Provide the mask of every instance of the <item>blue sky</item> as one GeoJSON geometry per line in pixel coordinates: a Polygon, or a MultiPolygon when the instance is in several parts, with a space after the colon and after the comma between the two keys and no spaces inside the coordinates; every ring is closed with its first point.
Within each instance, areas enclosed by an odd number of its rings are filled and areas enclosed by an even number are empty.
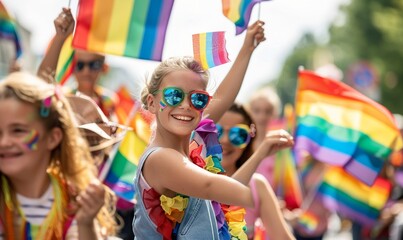
{"type": "MultiPolygon", "coordinates": [[[[327,26],[337,18],[339,5],[350,0],[274,0],[261,3],[259,15],[257,4],[253,9],[250,22],[256,21],[258,17],[266,22],[265,31],[267,40],[256,49],[252,57],[244,82],[245,82],[238,97],[238,101],[246,101],[249,93],[277,76],[285,59],[305,32],[313,32],[322,42],[327,40],[327,26]]],[[[176,0],[174,5],[167,33],[163,57],[186,55],[192,55],[192,48],[191,35],[195,33],[215,31],[226,31],[227,49],[230,59],[234,60],[243,42],[244,34],[235,36],[235,26],[221,14],[221,0],[176,0]]],[[[62,7],[69,5],[69,0],[37,0],[33,1],[19,0],[2,0],[11,13],[28,29],[32,31],[31,46],[36,55],[41,56],[54,32],[53,20],[59,13],[62,7]]],[[[153,70],[157,62],[143,61],[111,56],[107,59],[112,67],[117,66],[126,73],[118,76],[125,77],[130,76],[132,89],[139,89],[134,86],[142,86],[142,80],[137,80],[153,70]]],[[[211,69],[212,83],[210,91],[221,81],[230,68],[231,62],[211,69]]],[[[75,14],[78,0],[71,0],[70,5],[75,14]]]]}

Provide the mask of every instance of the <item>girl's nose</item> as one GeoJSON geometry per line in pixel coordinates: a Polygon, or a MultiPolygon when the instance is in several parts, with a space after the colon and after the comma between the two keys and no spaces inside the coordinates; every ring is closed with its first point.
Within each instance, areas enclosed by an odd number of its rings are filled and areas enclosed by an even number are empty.
{"type": "Polygon", "coordinates": [[[10,146],[12,142],[10,138],[5,134],[4,133],[0,133],[0,147],[6,147],[10,146]]]}
{"type": "Polygon", "coordinates": [[[181,107],[185,109],[187,109],[191,108],[191,104],[190,100],[188,96],[185,96],[184,100],[179,104],[179,107],[181,107]]]}

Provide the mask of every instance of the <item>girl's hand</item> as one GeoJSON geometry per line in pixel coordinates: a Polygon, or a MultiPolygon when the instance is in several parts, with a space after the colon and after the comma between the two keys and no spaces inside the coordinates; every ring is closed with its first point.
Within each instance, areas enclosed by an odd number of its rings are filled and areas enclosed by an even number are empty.
{"type": "Polygon", "coordinates": [[[66,38],[71,34],[72,34],[74,29],[75,21],[69,8],[63,8],[63,10],[62,11],[54,21],[54,25],[56,30],[56,35],[59,36],[66,38]]]}
{"type": "Polygon", "coordinates": [[[94,180],[85,190],[78,195],[76,199],[77,201],[77,210],[75,216],[75,218],[78,224],[89,225],[93,224],[94,220],[100,209],[101,209],[105,202],[104,197],[105,199],[105,191],[104,187],[98,180],[94,180]]]}
{"type": "Polygon", "coordinates": [[[287,148],[292,147],[294,144],[293,137],[286,131],[282,129],[280,130],[275,130],[267,132],[266,136],[262,143],[260,145],[257,150],[257,152],[262,153],[264,157],[272,155],[278,151],[287,148]]]}
{"type": "Polygon", "coordinates": [[[244,46],[249,48],[253,50],[262,42],[266,40],[263,27],[265,23],[263,21],[259,20],[257,21],[248,27],[246,34],[246,38],[244,44],[244,46]]]}

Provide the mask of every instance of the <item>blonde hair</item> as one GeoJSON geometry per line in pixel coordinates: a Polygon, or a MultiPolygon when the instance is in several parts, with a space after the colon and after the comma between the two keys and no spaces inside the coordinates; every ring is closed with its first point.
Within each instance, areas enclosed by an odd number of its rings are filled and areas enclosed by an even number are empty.
{"type": "Polygon", "coordinates": [[[253,93],[246,106],[249,111],[250,111],[251,103],[256,100],[258,99],[262,99],[266,101],[273,106],[273,116],[275,117],[279,117],[281,112],[282,106],[281,101],[275,89],[269,86],[262,88],[253,93]]]}
{"type": "MultiPolygon", "coordinates": [[[[23,102],[31,103],[37,110],[37,118],[41,120],[46,130],[49,131],[54,128],[61,128],[63,135],[61,142],[56,148],[52,150],[48,171],[56,175],[65,182],[70,184],[80,192],[86,188],[92,179],[97,178],[97,169],[90,154],[87,142],[81,135],[74,121],[73,113],[67,100],[63,95],[58,93],[55,86],[44,81],[33,75],[28,73],[19,72],[8,75],[4,80],[0,81],[0,100],[13,98],[23,102]],[[48,116],[39,115],[43,100],[50,97],[51,103],[48,116]]],[[[105,204],[98,214],[97,219],[102,228],[104,228],[107,234],[115,234],[117,228],[115,220],[113,216],[115,208],[115,198],[113,193],[107,188],[108,195],[105,199],[105,204]]],[[[1,206],[4,206],[4,195],[0,199],[1,206]]],[[[3,209],[0,209],[3,216],[3,209]]],[[[64,189],[66,192],[70,189],[64,189]]]]}
{"type": "Polygon", "coordinates": [[[156,68],[151,76],[151,77],[144,88],[141,93],[141,100],[144,108],[148,110],[147,101],[147,97],[149,93],[154,94],[158,90],[160,86],[162,81],[169,73],[182,70],[189,70],[199,74],[201,78],[205,81],[207,87],[209,77],[209,73],[207,70],[203,69],[201,65],[192,57],[188,56],[182,57],[173,57],[163,61],[156,68]]]}

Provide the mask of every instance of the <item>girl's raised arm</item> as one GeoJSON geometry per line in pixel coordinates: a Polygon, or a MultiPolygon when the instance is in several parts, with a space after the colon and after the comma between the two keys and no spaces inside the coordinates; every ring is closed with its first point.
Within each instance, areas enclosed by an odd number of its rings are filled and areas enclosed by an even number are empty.
{"type": "Polygon", "coordinates": [[[241,87],[243,81],[253,52],[260,43],[266,40],[263,27],[264,22],[259,20],[255,22],[255,23],[248,27],[245,38],[243,46],[242,46],[238,55],[228,73],[222,82],[221,82],[213,96],[213,100],[205,111],[205,115],[209,115],[209,118],[216,122],[221,118],[221,117],[229,108],[234,101],[241,87]]]}

